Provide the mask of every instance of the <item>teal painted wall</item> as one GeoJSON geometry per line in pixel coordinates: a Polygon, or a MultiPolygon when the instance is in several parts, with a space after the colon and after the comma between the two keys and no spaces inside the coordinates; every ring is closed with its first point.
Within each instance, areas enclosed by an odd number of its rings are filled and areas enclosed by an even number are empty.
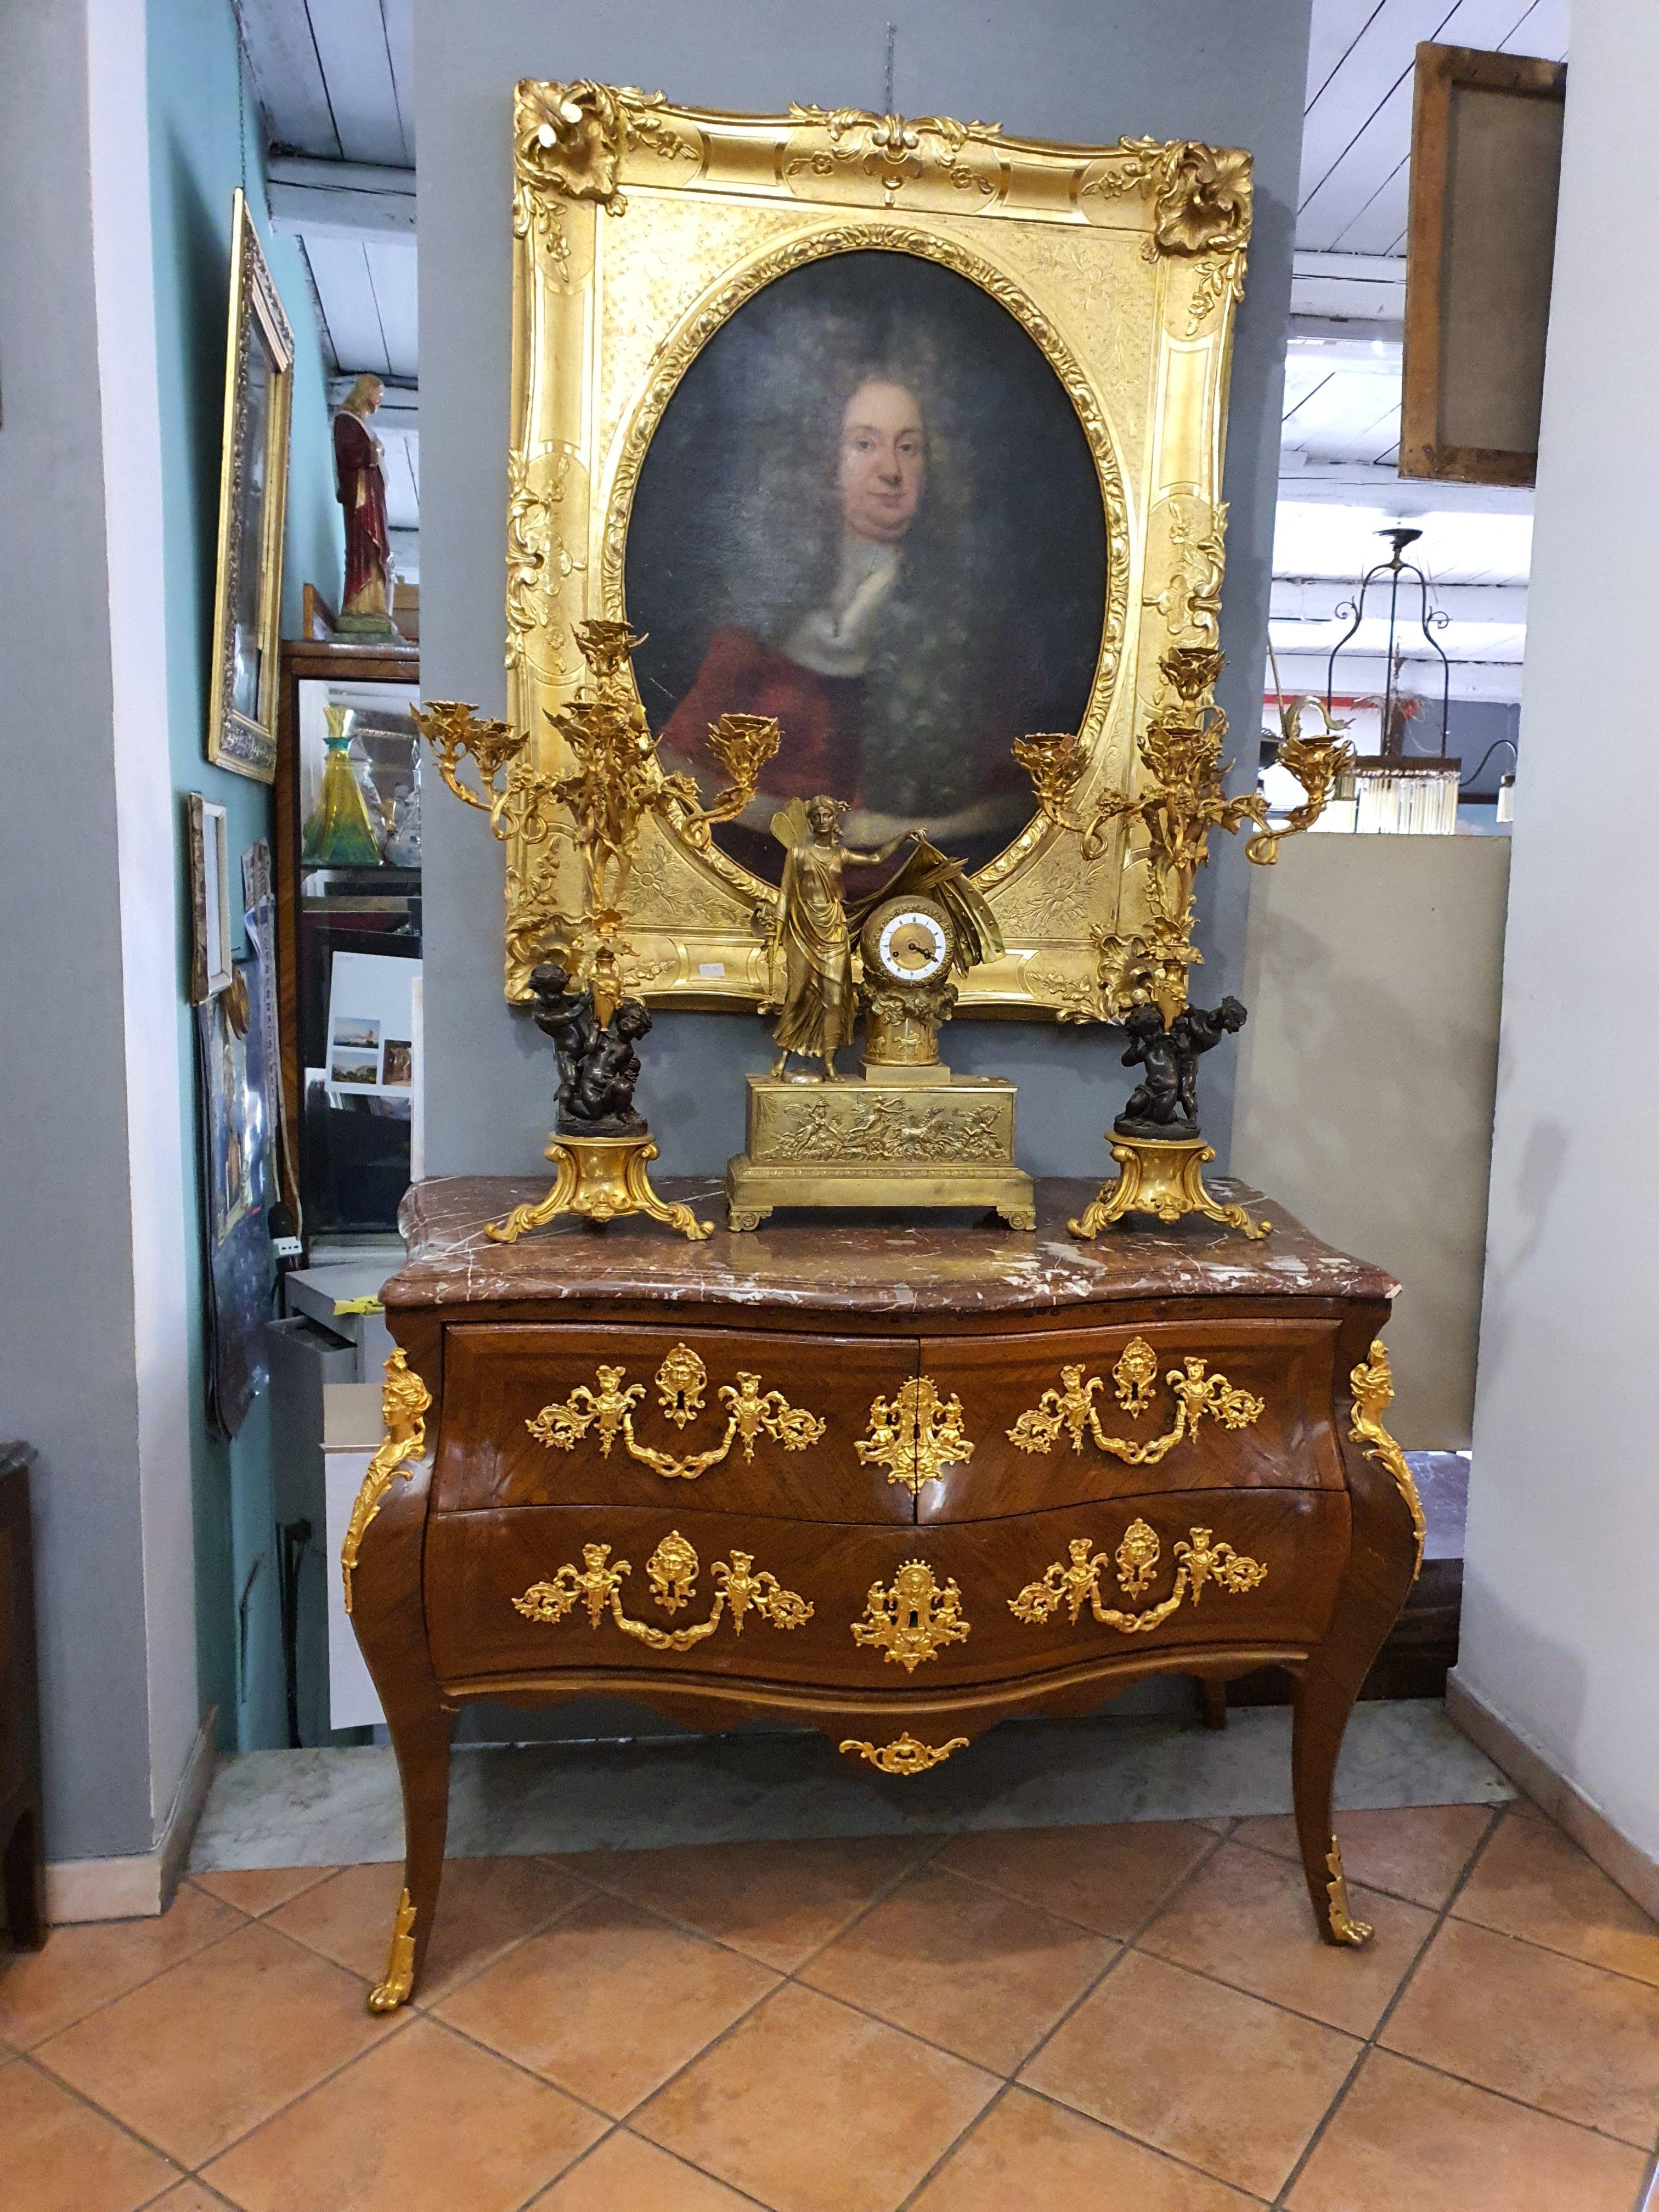
{"type": "MultiPolygon", "coordinates": [[[[299,635],[301,584],[313,580],[332,599],[343,561],[340,513],[334,494],[324,365],[309,281],[296,241],[270,231],[258,112],[228,0],[149,0],[148,70],[153,237],[162,454],[167,679],[173,786],[226,805],[235,907],[241,851],[271,830],[270,788],[208,764],[204,744],[214,610],[233,192],[243,185],[264,251],[294,331],[296,347],[284,565],[283,635],[299,635]]],[[[269,1397],[257,1402],[230,1445],[210,1435],[206,1421],[198,1171],[196,1234],[191,1242],[192,1450],[200,1696],[218,1704],[222,1749],[245,1750],[286,1742],[272,1504],[269,1397]]],[[[174,849],[174,879],[180,886],[177,1018],[181,1097],[194,1101],[192,1016],[184,994],[189,954],[183,850],[174,849]]]]}

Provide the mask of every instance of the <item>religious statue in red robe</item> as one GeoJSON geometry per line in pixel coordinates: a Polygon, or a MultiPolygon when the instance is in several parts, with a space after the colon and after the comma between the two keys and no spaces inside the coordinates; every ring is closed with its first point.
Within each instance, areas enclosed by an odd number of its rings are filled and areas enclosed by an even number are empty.
{"type": "Polygon", "coordinates": [[[371,373],[359,376],[333,420],[337,495],[344,513],[345,580],[337,627],[343,632],[379,635],[395,635],[392,615],[393,571],[386,501],[383,447],[368,426],[383,396],[383,382],[371,373]]]}

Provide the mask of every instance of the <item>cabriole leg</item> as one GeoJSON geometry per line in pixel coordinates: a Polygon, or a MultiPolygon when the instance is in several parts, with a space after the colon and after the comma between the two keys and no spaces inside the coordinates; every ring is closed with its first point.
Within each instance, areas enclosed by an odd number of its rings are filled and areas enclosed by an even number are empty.
{"type": "Polygon", "coordinates": [[[408,2001],[417,1982],[434,1921],[443,1870],[447,1832],[453,1714],[439,1708],[425,1713],[404,1715],[388,1721],[402,1786],[405,1832],[404,1884],[394,1921],[385,1978],[371,1991],[368,2002],[372,2012],[391,2012],[408,2001]]]}
{"type": "Polygon", "coordinates": [[[1334,1824],[1334,1781],[1340,1745],[1358,1683],[1345,1682],[1311,1656],[1297,1684],[1294,1705],[1292,1760],[1295,1812],[1300,1851],[1316,1924],[1325,1941],[1334,1945],[1360,1945],[1370,1939],[1371,1926],[1352,1917],[1334,1824]]]}

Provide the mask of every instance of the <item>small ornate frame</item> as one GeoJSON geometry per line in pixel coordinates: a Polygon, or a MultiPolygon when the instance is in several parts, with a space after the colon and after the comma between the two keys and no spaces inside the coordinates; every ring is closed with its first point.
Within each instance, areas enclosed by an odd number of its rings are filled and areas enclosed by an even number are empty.
{"type": "Polygon", "coordinates": [[[213,641],[206,750],[210,762],[268,784],[276,774],[283,550],[295,348],[291,328],[263,256],[244,194],[239,187],[234,195],[225,404],[213,641]],[[255,700],[239,699],[235,612],[241,597],[241,568],[252,544],[258,549],[258,574],[255,596],[258,669],[255,700]],[[250,408],[250,377],[256,350],[263,356],[270,381],[262,440],[250,408]]]}
{"type": "MultiPolygon", "coordinates": [[[[574,697],[584,673],[573,633],[583,619],[624,619],[624,556],[632,499],[650,441],[682,374],[726,318],[773,278],[823,256],[871,249],[917,256],[970,278],[1014,314],[1055,369],[1076,410],[1097,471],[1108,547],[1107,609],[1094,681],[1080,732],[1089,759],[1078,803],[1137,782],[1135,739],[1157,693],[1158,656],[1174,645],[1217,645],[1225,511],[1219,496],[1234,308],[1241,296],[1251,214],[1250,155],[1181,141],[1072,148],[1006,137],[999,125],[793,106],[787,116],[750,117],[684,108],[629,88],[524,81],[517,87],[514,124],[513,441],[509,459],[507,618],[509,719],[529,735],[525,769],[557,774],[568,765],[549,718],[574,697]]],[[[1121,827],[1092,860],[1034,807],[1027,828],[976,878],[1000,923],[1007,951],[963,979],[961,1012],[1103,1019],[1101,969],[1108,942],[1146,921],[1143,871],[1126,871],[1121,827]]],[[[766,997],[765,885],[714,847],[680,837],[672,817],[647,822],[623,899],[627,986],[656,1004],[731,1009],[766,997]]],[[[567,942],[580,913],[580,878],[565,839],[507,844],[507,992],[524,998],[530,966],[567,942]]]]}

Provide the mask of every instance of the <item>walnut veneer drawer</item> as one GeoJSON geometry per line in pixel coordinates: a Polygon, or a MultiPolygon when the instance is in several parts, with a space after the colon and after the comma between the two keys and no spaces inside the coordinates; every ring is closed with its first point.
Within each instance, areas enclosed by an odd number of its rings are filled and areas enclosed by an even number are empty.
{"type": "Polygon", "coordinates": [[[927,1530],[790,1522],[744,1513],[562,1507],[431,1516],[425,1537],[425,1607],[433,1663],[440,1681],[614,1670],[873,1688],[994,1681],[1075,1666],[1079,1659],[1166,1648],[1309,1645],[1323,1633],[1348,1545],[1348,1499],[1316,1492],[1260,1488],[1227,1498],[1199,1490],[927,1530]]]}
{"type": "Polygon", "coordinates": [[[911,1490],[856,1454],[873,1399],[896,1393],[915,1371],[915,1340],[693,1329],[635,1330],[532,1325],[459,1326],[446,1329],[442,1421],[432,1494],[438,1512],[549,1504],[700,1506],[760,1516],[836,1521],[913,1522],[911,1490]]]}
{"type": "Polygon", "coordinates": [[[921,1367],[943,1400],[961,1400],[960,1427],[973,1446],[969,1458],[942,1465],[920,1489],[919,1519],[925,1523],[986,1518],[1159,1492],[1290,1487],[1341,1492],[1345,1475],[1330,1421],[1338,1323],[1313,1316],[1304,1321],[1204,1320],[993,1336],[922,1338],[921,1367]]]}

